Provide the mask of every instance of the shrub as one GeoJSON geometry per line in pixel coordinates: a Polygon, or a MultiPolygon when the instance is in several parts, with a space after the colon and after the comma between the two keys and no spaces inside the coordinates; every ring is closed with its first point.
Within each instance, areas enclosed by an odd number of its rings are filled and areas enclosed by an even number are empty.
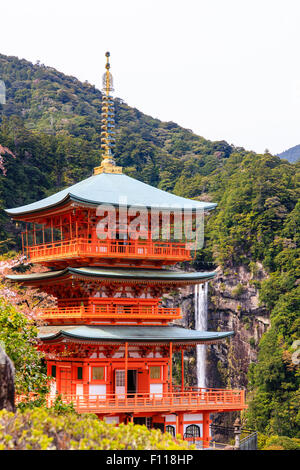
{"type": "Polygon", "coordinates": [[[162,434],[160,430],[149,430],[144,426],[129,424],[116,426],[100,420],[94,415],[90,414],[78,415],[74,413],[60,414],[44,408],[37,408],[23,412],[18,411],[14,414],[5,410],[0,411],[0,450],[141,450],[145,449],[170,450],[181,450],[194,448],[177,436],[176,440],[168,433],[162,434]]]}
{"type": "Polygon", "coordinates": [[[262,450],[272,450],[277,448],[281,450],[300,450],[300,444],[299,439],[296,439],[290,438],[286,436],[272,436],[266,440],[265,445],[262,450]]]}
{"type": "Polygon", "coordinates": [[[237,286],[232,289],[232,294],[234,298],[239,298],[245,291],[245,287],[240,283],[238,283],[237,286]]]}

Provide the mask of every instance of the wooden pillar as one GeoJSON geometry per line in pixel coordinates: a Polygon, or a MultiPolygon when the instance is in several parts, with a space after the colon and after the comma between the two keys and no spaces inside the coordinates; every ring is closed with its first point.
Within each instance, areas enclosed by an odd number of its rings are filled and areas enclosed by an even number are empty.
{"type": "Polygon", "coordinates": [[[181,388],[182,392],[184,392],[184,387],[185,389],[184,384],[184,349],[181,349],[181,383],[182,381],[181,388]]]}
{"type": "Polygon", "coordinates": [[[70,212],[70,239],[72,239],[72,216],[70,212]]]}
{"type": "Polygon", "coordinates": [[[51,218],[51,236],[52,244],[54,240],[53,237],[53,218],[51,218]]]}
{"type": "Polygon", "coordinates": [[[88,395],[89,393],[89,363],[86,361],[84,361],[82,365],[83,369],[83,376],[82,374],[83,382],[83,391],[84,395],[88,395]]]}
{"type": "Polygon", "coordinates": [[[61,366],[60,368],[57,362],[55,363],[56,367],[56,388],[59,395],[61,392],[61,366]]]}
{"type": "Polygon", "coordinates": [[[127,379],[128,363],[128,344],[129,343],[125,342],[125,399],[127,396],[127,379]]]}
{"type": "Polygon", "coordinates": [[[172,342],[170,342],[170,390],[171,394],[173,392],[172,377],[172,342]]]}
{"type": "Polygon", "coordinates": [[[210,414],[208,411],[204,411],[203,414],[203,447],[205,448],[209,447],[209,438],[210,440],[209,433],[209,427],[210,421],[209,416],[210,418],[210,414]]]}
{"type": "Polygon", "coordinates": [[[176,426],[176,431],[175,435],[179,434],[179,417],[178,413],[175,413],[176,419],[176,424],[175,422],[176,426]]]}
{"type": "Polygon", "coordinates": [[[181,436],[183,439],[184,435],[184,416],[183,412],[178,412],[178,432],[181,436]]]}
{"type": "Polygon", "coordinates": [[[23,232],[21,233],[22,241],[22,253],[24,256],[25,251],[24,250],[24,243],[23,232]]]}
{"type": "Polygon", "coordinates": [[[167,394],[169,390],[168,389],[168,365],[166,364],[164,365],[163,366],[163,393],[166,394],[167,394]]]}

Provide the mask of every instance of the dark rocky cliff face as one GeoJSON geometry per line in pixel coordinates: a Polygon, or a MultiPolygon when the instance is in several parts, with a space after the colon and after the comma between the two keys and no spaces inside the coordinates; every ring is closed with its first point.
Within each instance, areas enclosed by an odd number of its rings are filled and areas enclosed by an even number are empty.
{"type": "Polygon", "coordinates": [[[233,388],[247,388],[247,375],[249,364],[257,360],[258,344],[262,335],[270,325],[269,315],[265,308],[259,305],[259,296],[256,282],[265,278],[266,274],[261,265],[257,263],[254,274],[239,266],[236,271],[224,272],[220,269],[217,270],[217,276],[210,285],[209,294],[208,328],[212,330],[231,330],[235,332],[234,337],[220,344],[208,347],[207,360],[207,366],[208,386],[213,387],[227,386],[233,388]]]}
{"type": "MultiPolygon", "coordinates": [[[[208,330],[223,331],[234,331],[235,335],[230,339],[226,340],[219,344],[207,346],[207,386],[215,388],[247,388],[247,375],[249,364],[257,360],[258,344],[262,335],[270,325],[269,315],[265,308],[259,305],[257,282],[263,280],[267,275],[261,264],[257,263],[251,273],[243,267],[237,267],[235,271],[231,270],[223,271],[218,267],[215,279],[209,283],[208,324],[208,330]]],[[[190,286],[170,295],[164,297],[164,305],[179,306],[182,310],[183,318],[177,323],[189,328],[194,328],[194,287],[190,286]]],[[[190,385],[197,385],[195,365],[195,351],[186,354],[186,377],[190,385]]]]}

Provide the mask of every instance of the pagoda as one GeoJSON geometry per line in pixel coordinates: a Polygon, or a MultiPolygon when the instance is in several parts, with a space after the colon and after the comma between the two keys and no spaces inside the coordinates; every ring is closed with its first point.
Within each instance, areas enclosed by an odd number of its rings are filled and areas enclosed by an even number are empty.
{"type": "Polygon", "coordinates": [[[198,440],[207,448],[210,440],[210,413],[240,411],[246,407],[244,391],[236,390],[187,387],[184,380],[184,354],[200,344],[215,344],[233,335],[233,332],[196,331],[184,328],[173,321],[181,318],[181,309],[163,306],[163,296],[184,287],[207,282],[214,277],[214,272],[186,272],[176,269],[175,263],[192,260],[191,244],[186,234],[176,232],[176,220],[185,211],[191,218],[191,226],[195,226],[196,212],[212,210],[216,204],[186,199],[147,185],[122,173],[122,168],[115,165],[113,150],[115,139],[113,88],[108,52],[106,70],[103,77],[101,142],[102,150],[102,162],[90,177],[42,200],[6,211],[14,220],[23,222],[26,229],[22,234],[23,253],[31,263],[38,263],[47,268],[46,272],[6,276],[11,280],[25,286],[38,288],[56,298],[55,307],[41,309],[40,317],[46,325],[39,328],[40,347],[45,353],[48,375],[52,378],[48,401],[50,405],[59,393],[65,402],[72,402],[79,413],[93,412],[101,419],[117,424],[131,422],[157,428],[188,439],[198,440]],[[181,384],[174,384],[172,355],[179,351],[181,356],[181,384]],[[169,220],[169,238],[165,239],[166,220],[169,220]]]}

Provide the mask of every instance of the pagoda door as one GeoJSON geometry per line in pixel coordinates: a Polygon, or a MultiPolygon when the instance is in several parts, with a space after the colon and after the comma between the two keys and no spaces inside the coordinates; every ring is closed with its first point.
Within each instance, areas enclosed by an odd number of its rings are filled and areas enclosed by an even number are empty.
{"type": "Polygon", "coordinates": [[[119,396],[119,398],[125,398],[125,370],[123,369],[118,369],[120,370],[115,370],[115,394],[119,396]]]}
{"type": "Polygon", "coordinates": [[[71,393],[71,367],[60,367],[60,393],[63,395],[70,395],[71,393]]]}

